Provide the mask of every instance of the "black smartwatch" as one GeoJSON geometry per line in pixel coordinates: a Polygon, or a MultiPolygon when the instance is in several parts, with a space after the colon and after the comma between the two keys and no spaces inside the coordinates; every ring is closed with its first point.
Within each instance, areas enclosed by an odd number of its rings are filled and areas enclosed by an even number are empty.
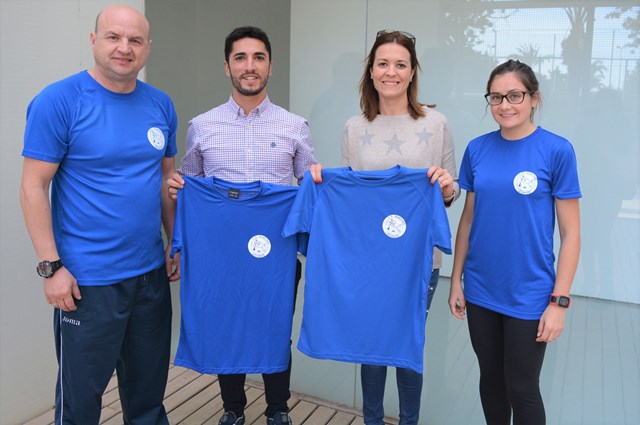
{"type": "Polygon", "coordinates": [[[551,294],[549,303],[554,304],[560,307],[567,308],[571,307],[571,301],[570,297],[561,295],[551,294]]]}
{"type": "Polygon", "coordinates": [[[38,275],[44,278],[49,278],[53,276],[56,271],[63,267],[63,263],[61,259],[56,260],[51,262],[46,260],[39,263],[36,268],[38,275]]]}

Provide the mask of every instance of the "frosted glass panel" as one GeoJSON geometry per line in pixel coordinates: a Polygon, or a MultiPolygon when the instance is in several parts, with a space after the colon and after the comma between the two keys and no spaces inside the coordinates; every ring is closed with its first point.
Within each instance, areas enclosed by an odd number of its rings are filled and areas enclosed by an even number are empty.
{"type": "MultiPolygon", "coordinates": [[[[640,35],[638,31],[640,11],[637,1],[562,2],[516,1],[415,1],[354,0],[317,2],[310,0],[293,0],[292,7],[291,108],[309,119],[319,160],[326,166],[338,166],[340,161],[340,135],[346,118],[359,112],[357,86],[364,58],[379,29],[399,29],[414,33],[423,72],[420,76],[421,102],[434,104],[449,118],[454,136],[458,166],[468,140],[498,128],[486,109],[483,96],[489,72],[498,64],[509,58],[519,59],[533,66],[541,83],[543,106],[536,118],[538,124],[569,139],[576,149],[583,196],[581,201],[583,246],[581,261],[573,289],[573,294],[640,304],[640,87],[640,35]]],[[[449,216],[454,235],[462,206],[461,200],[451,208],[449,216]]],[[[441,274],[450,275],[452,259],[446,256],[441,274]]]]}

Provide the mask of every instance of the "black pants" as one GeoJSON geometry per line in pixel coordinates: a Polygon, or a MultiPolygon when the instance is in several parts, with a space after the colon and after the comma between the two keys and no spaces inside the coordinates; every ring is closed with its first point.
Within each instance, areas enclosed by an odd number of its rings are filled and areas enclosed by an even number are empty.
{"type": "MultiPolygon", "coordinates": [[[[269,374],[262,374],[265,388],[265,395],[267,406],[265,413],[266,417],[270,417],[277,412],[289,412],[288,401],[290,397],[291,353],[287,369],[281,372],[269,374]]],[[[219,374],[218,376],[224,411],[231,411],[235,413],[237,417],[243,415],[244,409],[247,403],[246,395],[244,389],[246,374],[219,374]]],[[[301,277],[301,262],[297,259],[294,292],[294,309],[297,296],[298,285],[301,277]]]]}
{"type": "Polygon", "coordinates": [[[484,414],[488,425],[510,425],[513,411],[513,425],[544,425],[546,421],[544,406],[539,387],[539,378],[544,358],[546,343],[535,342],[539,320],[521,320],[498,313],[467,302],[468,323],[472,345],[479,361],[480,373],[480,393],[484,414]]]}
{"type": "Polygon", "coordinates": [[[169,284],[164,263],[160,268],[113,285],[99,286],[80,286],[82,299],[76,301],[77,311],[67,312],[58,309],[54,309],[54,328],[59,368],[56,390],[55,425],[98,425],[100,416],[102,395],[115,369],[118,377],[118,386],[123,413],[123,422],[128,425],[169,425],[163,401],[168,372],[171,337],[171,301],[169,284]]]}

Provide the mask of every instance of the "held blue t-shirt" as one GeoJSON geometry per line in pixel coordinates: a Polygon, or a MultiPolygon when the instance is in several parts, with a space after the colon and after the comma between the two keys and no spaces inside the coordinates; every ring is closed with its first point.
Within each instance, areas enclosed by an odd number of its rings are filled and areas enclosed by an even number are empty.
{"type": "Polygon", "coordinates": [[[506,140],[497,131],[478,137],[469,143],[462,160],[459,183],[461,188],[475,193],[474,215],[469,238],[469,248],[464,268],[464,286],[465,298],[472,303],[509,316],[526,320],[538,320],[546,308],[555,283],[553,242],[555,219],[555,199],[581,198],[574,149],[567,140],[539,127],[530,136],[517,140],[506,140]]]}
{"type": "Polygon", "coordinates": [[[244,183],[230,183],[214,177],[202,178],[185,176],[185,187],[178,192],[177,212],[172,243],[172,255],[181,251],[181,330],[175,364],[208,374],[271,373],[283,371],[288,367],[292,326],[297,244],[297,237],[282,237],[281,231],[298,189],[292,186],[282,186],[262,182],[244,183]]]}
{"type": "Polygon", "coordinates": [[[425,335],[426,307],[428,285],[432,270],[433,248],[437,247],[446,253],[451,254],[449,226],[439,186],[430,185],[426,169],[413,169],[397,166],[387,170],[373,171],[353,171],[349,168],[324,169],[322,184],[315,184],[310,175],[305,177],[283,231],[285,236],[303,232],[309,233],[303,318],[298,349],[311,357],[349,362],[404,367],[422,373],[425,335]]]}
{"type": "Polygon", "coordinates": [[[176,144],[177,118],[171,99],[164,93],[141,81],[137,81],[135,90],[127,94],[111,92],[96,82],[86,70],[48,86],[32,100],[28,108],[22,156],[60,165],[52,181],[51,203],[53,231],[58,252],[66,267],[77,279],[79,285],[92,286],[113,284],[160,267],[164,261],[164,251],[161,230],[161,196],[162,174],[161,163],[164,158],[174,156],[177,151],[176,144]]]}

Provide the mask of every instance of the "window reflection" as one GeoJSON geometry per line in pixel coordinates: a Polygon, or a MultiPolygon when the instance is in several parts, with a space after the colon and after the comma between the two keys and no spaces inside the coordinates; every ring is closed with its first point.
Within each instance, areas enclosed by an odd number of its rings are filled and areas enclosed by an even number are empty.
{"type": "Polygon", "coordinates": [[[570,139],[578,156],[583,197],[581,201],[583,242],[581,266],[573,288],[575,294],[640,304],[640,176],[638,164],[640,139],[639,125],[640,81],[640,7],[628,2],[566,3],[568,7],[546,7],[541,3],[532,1],[506,2],[454,1],[442,5],[444,22],[438,36],[441,47],[426,50],[421,60],[428,82],[438,83],[422,89],[422,98],[435,103],[450,118],[456,138],[456,147],[459,156],[470,139],[493,128],[490,120],[477,121],[488,73],[496,65],[510,58],[518,59],[531,65],[536,72],[542,88],[543,108],[536,118],[541,125],[570,139]]]}

